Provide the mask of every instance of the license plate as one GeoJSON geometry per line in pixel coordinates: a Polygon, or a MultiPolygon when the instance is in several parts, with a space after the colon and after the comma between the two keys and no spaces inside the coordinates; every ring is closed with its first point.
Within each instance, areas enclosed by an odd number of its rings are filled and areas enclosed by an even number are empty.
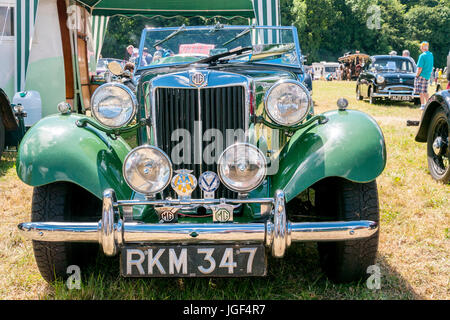
{"type": "Polygon", "coordinates": [[[121,274],[125,277],[237,277],[266,276],[267,262],[265,252],[265,247],[262,245],[196,245],[182,246],[158,245],[156,246],[128,246],[122,249],[121,256],[121,274]]]}
{"type": "Polygon", "coordinates": [[[410,101],[411,99],[411,97],[407,96],[391,96],[391,100],[400,101],[410,101]]]}

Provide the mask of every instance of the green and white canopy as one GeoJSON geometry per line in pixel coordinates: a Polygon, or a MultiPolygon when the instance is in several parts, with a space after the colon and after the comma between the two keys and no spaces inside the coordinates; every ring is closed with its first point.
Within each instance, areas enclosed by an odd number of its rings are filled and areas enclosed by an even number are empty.
{"type": "Polygon", "coordinates": [[[36,18],[38,6],[38,0],[16,0],[15,20],[16,39],[15,43],[16,47],[16,53],[15,60],[16,58],[15,79],[15,91],[23,91],[25,87],[26,72],[30,55],[30,50],[32,42],[32,38],[34,33],[34,26],[36,18]]]}
{"type": "MultiPolygon", "coordinates": [[[[99,57],[107,27],[109,17],[117,14],[130,16],[141,15],[150,17],[159,15],[167,17],[180,16],[200,16],[211,17],[215,16],[227,18],[240,17],[251,19],[258,25],[280,25],[280,19],[279,0],[179,0],[73,0],[86,7],[92,16],[91,23],[96,59],[99,57]]],[[[30,55],[30,51],[39,1],[35,0],[16,0],[15,20],[16,40],[15,92],[24,90],[27,67],[30,55]]],[[[267,39],[274,38],[270,30],[263,35],[267,39]]]]}
{"type": "Polygon", "coordinates": [[[118,14],[131,16],[135,15],[172,17],[175,16],[200,16],[211,17],[215,16],[230,17],[238,17],[254,18],[254,13],[252,0],[197,0],[193,1],[179,0],[88,0],[76,0],[88,9],[92,15],[99,15],[110,16],[118,14]]]}
{"type": "Polygon", "coordinates": [[[98,61],[101,51],[103,43],[107,28],[108,20],[109,22],[109,17],[103,16],[92,16],[91,19],[91,28],[92,32],[94,49],[95,53],[96,61],[98,61]]]}

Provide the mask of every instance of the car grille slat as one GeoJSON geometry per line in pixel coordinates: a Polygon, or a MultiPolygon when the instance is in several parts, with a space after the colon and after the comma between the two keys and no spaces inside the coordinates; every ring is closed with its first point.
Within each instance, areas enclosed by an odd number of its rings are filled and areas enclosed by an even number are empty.
{"type": "MultiPolygon", "coordinates": [[[[243,86],[235,86],[231,87],[204,88],[157,88],[155,92],[155,103],[156,134],[158,146],[172,159],[172,151],[180,141],[171,141],[172,132],[177,129],[185,129],[191,134],[190,157],[191,163],[174,164],[174,170],[183,169],[193,170],[193,174],[198,178],[202,172],[209,171],[217,172],[217,164],[204,164],[203,153],[205,147],[215,140],[215,136],[209,141],[203,141],[203,135],[207,129],[217,129],[222,132],[224,149],[226,145],[226,129],[240,129],[245,130],[245,90],[243,86]],[[200,136],[194,132],[198,127],[194,123],[201,120],[201,129],[200,136]],[[203,150],[194,150],[200,145],[203,150]],[[199,140],[194,144],[195,139],[199,140]]],[[[237,194],[221,185],[215,197],[237,198],[237,194]]],[[[169,196],[175,198],[176,194],[168,187],[164,193],[165,198],[169,196]]],[[[197,188],[191,196],[195,198],[202,198],[201,190],[197,188]]],[[[215,154],[216,160],[220,154],[215,154]]],[[[182,153],[178,156],[185,158],[182,153]]]]}

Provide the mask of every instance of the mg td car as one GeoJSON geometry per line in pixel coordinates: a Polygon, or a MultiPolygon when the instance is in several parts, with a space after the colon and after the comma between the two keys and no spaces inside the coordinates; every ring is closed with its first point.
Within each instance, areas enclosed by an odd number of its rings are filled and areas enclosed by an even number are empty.
{"type": "Polygon", "coordinates": [[[416,104],[420,104],[420,95],[414,92],[414,84],[416,71],[417,67],[413,59],[409,57],[405,57],[393,55],[381,55],[379,56],[372,56],[357,79],[356,90],[356,98],[359,100],[368,99],[371,104],[375,104],[378,100],[399,101],[411,101],[416,104]]]}
{"type": "Polygon", "coordinates": [[[217,26],[144,29],[140,44],[140,56],[145,46],[154,59],[147,67],[138,67],[135,75],[139,83],[135,93],[121,83],[108,83],[99,87],[92,96],[92,117],[71,113],[69,104],[62,102],[58,107],[60,113],[44,118],[29,130],[20,145],[17,157],[17,173],[21,180],[34,187],[32,205],[31,221],[18,224],[22,234],[32,239],[36,262],[43,277],[49,281],[65,276],[68,265],[81,266],[95,258],[99,246],[106,256],[120,255],[121,274],[126,277],[243,277],[268,275],[267,257],[284,258],[293,242],[317,242],[322,265],[327,275],[337,281],[351,281],[367,275],[367,268],[375,263],[378,241],[379,212],[376,180],[386,165],[385,143],[382,132],[375,120],[365,113],[348,109],[344,98],[335,110],[315,115],[311,95],[311,80],[304,71],[296,28],[292,27],[217,26]]]}

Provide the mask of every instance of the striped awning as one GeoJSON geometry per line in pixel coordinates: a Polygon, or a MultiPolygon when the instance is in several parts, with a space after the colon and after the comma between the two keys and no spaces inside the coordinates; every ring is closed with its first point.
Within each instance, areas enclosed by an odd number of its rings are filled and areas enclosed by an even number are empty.
{"type": "Polygon", "coordinates": [[[91,24],[93,40],[96,62],[98,61],[101,51],[104,39],[106,32],[109,19],[109,17],[103,16],[91,16],[91,24]]]}
{"type": "MultiPolygon", "coordinates": [[[[254,7],[256,19],[255,24],[261,26],[281,26],[280,7],[279,0],[253,0],[254,7]]],[[[264,38],[264,43],[274,43],[278,42],[278,34],[272,30],[268,30],[259,32],[262,33],[258,36],[264,38]]]]}
{"type": "Polygon", "coordinates": [[[16,0],[15,21],[16,39],[15,44],[16,48],[15,53],[16,51],[15,76],[15,91],[23,91],[25,87],[25,81],[30,52],[34,31],[34,27],[38,6],[38,0],[16,0]]]}
{"type": "Polygon", "coordinates": [[[119,14],[131,16],[136,15],[141,15],[149,17],[154,16],[163,16],[167,17],[180,16],[188,17],[193,16],[213,17],[218,16],[230,18],[231,17],[237,17],[254,18],[254,12],[251,0],[75,0],[87,8],[92,15],[99,15],[110,16],[119,14]]]}

